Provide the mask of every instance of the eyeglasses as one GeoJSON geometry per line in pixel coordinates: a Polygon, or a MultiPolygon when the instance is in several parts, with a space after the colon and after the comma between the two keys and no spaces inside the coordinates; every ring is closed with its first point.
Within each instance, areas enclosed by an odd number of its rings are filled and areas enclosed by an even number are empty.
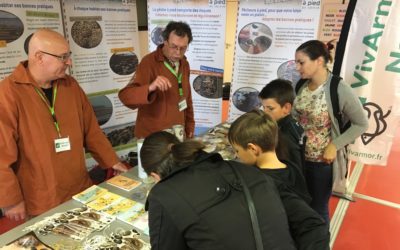
{"type": "MultiPolygon", "coordinates": [[[[181,53],[187,52],[186,51],[188,48],[188,46],[180,47],[174,44],[172,44],[167,46],[169,47],[169,48],[173,50],[175,50],[181,53]]],[[[170,44],[169,42],[167,41],[168,44],[170,44]]]]}
{"type": "Polygon", "coordinates": [[[58,58],[61,62],[65,63],[70,59],[72,52],[68,52],[64,54],[60,55],[57,55],[43,51],[39,51],[42,53],[58,58]]]}

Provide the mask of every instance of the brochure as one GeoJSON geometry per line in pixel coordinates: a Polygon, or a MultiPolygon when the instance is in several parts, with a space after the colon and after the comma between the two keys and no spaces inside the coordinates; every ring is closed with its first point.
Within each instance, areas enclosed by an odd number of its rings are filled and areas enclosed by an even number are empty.
{"type": "Polygon", "coordinates": [[[118,203],[120,200],[125,199],[125,198],[121,196],[110,192],[107,192],[98,197],[94,200],[88,203],[87,202],[87,206],[98,211],[100,211],[115,203],[118,203]]]}
{"type": "Polygon", "coordinates": [[[78,201],[84,204],[86,204],[96,199],[104,194],[108,192],[108,190],[104,188],[99,187],[99,186],[94,185],[79,193],[77,194],[72,197],[73,199],[78,201]]]}
{"type": "Polygon", "coordinates": [[[130,191],[135,188],[139,186],[141,183],[142,182],[120,175],[118,175],[106,181],[106,183],[124,190],[126,191],[130,191]]]}

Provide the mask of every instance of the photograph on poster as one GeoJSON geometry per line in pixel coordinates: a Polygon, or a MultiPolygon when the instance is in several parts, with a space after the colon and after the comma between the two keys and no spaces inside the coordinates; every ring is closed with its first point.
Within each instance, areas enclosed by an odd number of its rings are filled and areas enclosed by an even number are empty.
{"type": "Polygon", "coordinates": [[[133,132],[134,130],[134,124],[130,123],[125,123],[127,124],[122,124],[115,126],[104,128],[103,130],[113,147],[120,146],[118,145],[123,145],[136,142],[134,136],[133,132]]]}
{"type": "Polygon", "coordinates": [[[165,27],[163,25],[162,27],[158,26],[154,28],[151,33],[151,40],[154,44],[158,46],[159,45],[163,43],[163,40],[162,33],[165,27]]]}
{"type": "Polygon", "coordinates": [[[99,45],[102,40],[103,34],[102,35],[102,30],[100,25],[97,21],[91,20],[85,20],[83,21],[75,21],[72,26],[71,31],[71,35],[73,39],[74,42],[81,47],[84,48],[88,49],[93,48],[99,45]]]}
{"type": "Polygon", "coordinates": [[[101,126],[108,122],[112,115],[113,111],[113,106],[111,100],[106,96],[92,96],[88,98],[94,110],[97,119],[100,126],[101,126]]]}
{"type": "Polygon", "coordinates": [[[259,91],[251,87],[244,87],[237,89],[234,93],[232,97],[232,101],[235,107],[241,111],[244,112],[248,112],[254,109],[258,109],[261,105],[258,95],[259,95],[259,91]]]}
{"type": "Polygon", "coordinates": [[[13,14],[2,10],[0,10],[0,40],[4,40],[8,43],[10,43],[16,40],[23,34],[24,30],[24,26],[20,18],[13,14]]]}
{"type": "Polygon", "coordinates": [[[208,98],[213,98],[213,99],[222,97],[222,92],[223,78],[221,77],[205,75],[199,75],[194,79],[193,84],[193,88],[197,93],[203,97],[208,98]]]}
{"type": "Polygon", "coordinates": [[[296,84],[301,77],[296,68],[295,60],[290,60],[283,63],[278,67],[277,74],[278,78],[279,78],[291,81],[292,82],[292,86],[295,87],[296,84]]]}
{"type": "Polygon", "coordinates": [[[238,37],[238,42],[241,49],[245,52],[251,54],[259,54],[265,51],[270,47],[272,43],[273,35],[272,30],[266,25],[262,23],[257,22],[253,22],[246,25],[240,30],[238,37]]]}
{"type": "Polygon", "coordinates": [[[133,73],[135,71],[139,61],[137,56],[134,52],[126,51],[124,52],[119,52],[115,53],[110,57],[109,64],[113,72],[119,75],[129,75],[133,73]]]}

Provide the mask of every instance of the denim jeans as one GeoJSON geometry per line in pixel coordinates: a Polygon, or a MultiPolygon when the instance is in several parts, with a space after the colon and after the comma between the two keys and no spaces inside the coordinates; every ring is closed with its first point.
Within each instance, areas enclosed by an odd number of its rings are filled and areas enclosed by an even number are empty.
{"type": "Polygon", "coordinates": [[[310,205],[318,214],[320,214],[327,224],[329,225],[329,201],[332,191],[332,181],[333,177],[332,166],[333,165],[322,162],[315,162],[305,161],[305,177],[307,184],[309,192],[312,198],[312,201],[310,205]]]}

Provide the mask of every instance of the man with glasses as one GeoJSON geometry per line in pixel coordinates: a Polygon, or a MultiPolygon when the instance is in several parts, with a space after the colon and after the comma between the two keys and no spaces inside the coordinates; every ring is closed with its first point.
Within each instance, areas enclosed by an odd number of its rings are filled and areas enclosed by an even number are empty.
{"type": "Polygon", "coordinates": [[[0,83],[0,205],[6,217],[16,221],[38,215],[70,199],[74,194],[78,193],[92,185],[85,164],[84,148],[91,153],[101,166],[112,168],[118,171],[126,171],[126,166],[120,162],[111,145],[98,125],[93,109],[84,92],[74,78],[65,73],[66,69],[72,64],[69,46],[63,36],[56,32],[48,29],[40,29],[32,37],[29,44],[28,61],[21,62],[11,74],[0,83]]]}
{"type": "Polygon", "coordinates": [[[170,128],[174,125],[180,125],[184,126],[187,139],[193,137],[195,123],[194,118],[191,92],[190,81],[190,70],[188,61],[184,55],[192,39],[192,35],[190,27],[186,23],[170,21],[164,30],[162,35],[164,40],[163,44],[159,45],[156,50],[144,57],[138,66],[135,75],[129,84],[119,92],[119,97],[123,104],[132,109],[138,109],[134,133],[137,138],[144,138],[155,132],[170,128]]]}

